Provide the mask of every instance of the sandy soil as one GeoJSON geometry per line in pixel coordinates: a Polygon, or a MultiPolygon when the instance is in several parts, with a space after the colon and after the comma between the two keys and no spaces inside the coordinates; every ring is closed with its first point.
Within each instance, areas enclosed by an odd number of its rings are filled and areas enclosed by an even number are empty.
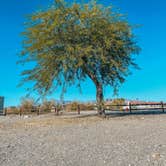
{"type": "Polygon", "coordinates": [[[14,116],[0,117],[0,165],[3,166],[60,166],[104,166],[102,165],[111,166],[166,166],[166,114],[152,115],[130,115],[118,117],[111,117],[104,119],[95,116],[82,118],[66,117],[62,116],[58,117],[51,115],[32,116],[32,117],[23,116],[25,117],[14,116]]]}

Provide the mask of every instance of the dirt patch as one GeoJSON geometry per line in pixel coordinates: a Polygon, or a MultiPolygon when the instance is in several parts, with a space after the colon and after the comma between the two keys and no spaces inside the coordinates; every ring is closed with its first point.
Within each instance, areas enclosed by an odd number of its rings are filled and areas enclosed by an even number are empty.
{"type": "Polygon", "coordinates": [[[74,117],[70,118],[57,117],[51,116],[47,117],[41,116],[43,117],[30,117],[23,119],[25,118],[20,118],[19,116],[15,116],[15,117],[9,120],[9,122],[1,122],[0,124],[0,128],[3,129],[16,128],[33,127],[37,128],[39,127],[56,126],[58,127],[71,125],[76,124],[81,124],[94,123],[100,121],[104,120],[96,116],[91,117],[79,118],[81,117],[72,118],[74,117]]]}
{"type": "Polygon", "coordinates": [[[57,117],[50,115],[46,115],[42,116],[22,117],[17,116],[0,117],[0,166],[16,166],[20,165],[29,166],[46,166],[44,165],[53,166],[74,166],[72,165],[81,166],[85,165],[88,166],[132,166],[149,166],[154,165],[166,166],[166,115],[135,115],[119,117],[112,117],[104,119],[94,116],[83,118],[65,118],[61,116],[57,117]]]}

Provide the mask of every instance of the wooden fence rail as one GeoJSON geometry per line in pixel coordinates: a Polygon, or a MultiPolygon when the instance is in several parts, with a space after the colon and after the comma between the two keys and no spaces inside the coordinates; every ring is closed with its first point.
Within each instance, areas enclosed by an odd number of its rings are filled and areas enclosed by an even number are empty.
{"type": "MultiPolygon", "coordinates": [[[[162,102],[158,103],[132,103],[116,105],[111,104],[107,104],[103,105],[103,110],[106,111],[119,111],[128,112],[132,113],[132,111],[142,111],[147,110],[145,111],[160,110],[163,112],[165,112],[166,108],[166,103],[162,102]]],[[[44,113],[41,109],[40,107],[36,107],[31,109],[27,109],[19,108],[18,111],[19,109],[18,113],[20,116],[25,114],[28,113],[37,113],[35,114],[39,115],[44,113]]],[[[62,113],[60,108],[59,107],[55,107],[50,110],[48,110],[48,112],[52,110],[55,112],[55,115],[60,115],[58,114],[62,113]]],[[[81,108],[79,104],[76,111],[79,115],[81,112],[81,108]]],[[[97,106],[92,104],[91,107],[97,110],[97,106]]],[[[7,109],[5,109],[4,114],[5,116],[8,112],[7,111],[7,109]]]]}
{"type": "Polygon", "coordinates": [[[123,110],[121,111],[126,111],[133,112],[131,111],[141,110],[139,111],[144,110],[162,110],[162,112],[164,112],[166,108],[166,103],[161,102],[159,103],[131,103],[127,104],[115,105],[110,105],[112,104],[108,105],[109,104],[104,105],[104,108],[102,109],[107,110],[114,111],[118,111],[123,110]],[[119,109],[115,109],[115,108],[119,108],[120,107],[122,108],[118,110],[119,109]]]}

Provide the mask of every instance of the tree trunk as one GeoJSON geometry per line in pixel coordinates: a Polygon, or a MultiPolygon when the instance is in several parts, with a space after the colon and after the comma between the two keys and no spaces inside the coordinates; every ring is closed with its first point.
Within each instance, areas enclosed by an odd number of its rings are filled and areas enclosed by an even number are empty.
{"type": "Polygon", "coordinates": [[[88,70],[87,69],[85,66],[84,70],[87,74],[91,80],[92,80],[96,87],[96,96],[98,111],[99,115],[104,115],[105,117],[105,112],[103,108],[103,102],[104,98],[103,91],[103,86],[101,82],[99,82],[97,78],[94,73],[93,73],[88,70]]]}
{"type": "Polygon", "coordinates": [[[103,89],[102,84],[98,83],[97,85],[96,83],[96,98],[98,107],[98,111],[99,115],[101,115],[105,114],[104,110],[103,109],[103,96],[104,98],[103,93],[103,89]]]}

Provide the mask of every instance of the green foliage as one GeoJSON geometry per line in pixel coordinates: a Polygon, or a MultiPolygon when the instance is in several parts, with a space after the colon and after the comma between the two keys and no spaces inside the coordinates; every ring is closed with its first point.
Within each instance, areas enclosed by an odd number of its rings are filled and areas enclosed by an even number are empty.
{"type": "Polygon", "coordinates": [[[32,90],[36,90],[39,94],[44,95],[55,90],[58,86],[62,86],[63,92],[68,88],[66,87],[78,82],[78,85],[88,77],[95,83],[96,88],[98,84],[105,86],[110,85],[116,89],[119,85],[125,81],[125,77],[129,74],[129,67],[132,66],[136,67],[134,60],[132,55],[139,53],[139,48],[136,43],[135,38],[132,32],[132,27],[121,14],[115,11],[112,6],[106,7],[91,2],[86,4],[78,4],[74,3],[69,6],[60,0],[55,0],[54,5],[46,10],[35,13],[29,17],[25,30],[22,34],[24,38],[23,45],[23,49],[20,62],[24,63],[33,62],[34,66],[32,69],[23,71],[23,82],[31,81],[35,82],[32,90]]]}

